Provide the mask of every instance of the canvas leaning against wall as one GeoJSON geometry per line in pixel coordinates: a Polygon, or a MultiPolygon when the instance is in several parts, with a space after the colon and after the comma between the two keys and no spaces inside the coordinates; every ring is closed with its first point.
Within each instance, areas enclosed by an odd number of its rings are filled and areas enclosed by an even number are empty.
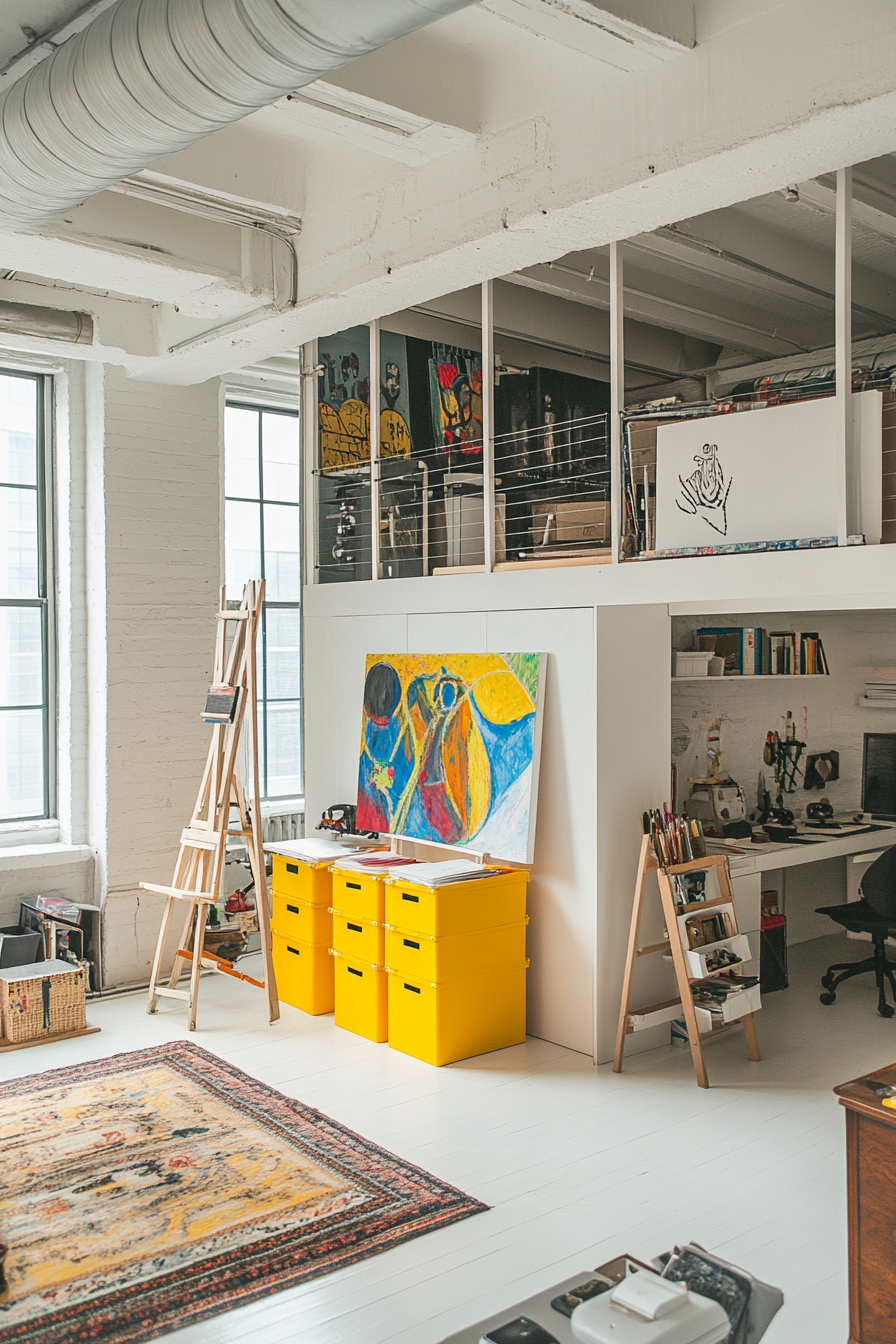
{"type": "Polygon", "coordinates": [[[367,656],[358,785],[358,828],[448,844],[466,845],[498,858],[530,864],[533,859],[542,713],[545,653],[372,655],[367,656]]]}

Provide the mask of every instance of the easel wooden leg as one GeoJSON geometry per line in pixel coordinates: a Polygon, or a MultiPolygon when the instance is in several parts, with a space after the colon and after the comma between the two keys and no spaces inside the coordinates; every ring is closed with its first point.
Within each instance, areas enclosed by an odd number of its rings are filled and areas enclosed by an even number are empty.
{"type": "Polygon", "coordinates": [[[156,990],[166,938],[174,905],[175,898],[169,897],[166,902],[155,953],[151,970],[147,1009],[148,1015],[157,1012],[158,998],[156,990]]]}
{"type": "Polygon", "coordinates": [[[748,1055],[751,1061],[757,1062],[761,1060],[761,1053],[757,1035],[754,1017],[754,1013],[749,1013],[741,1019],[748,1049],[748,1055]]]}
{"type": "Polygon", "coordinates": [[[191,969],[190,988],[189,1015],[188,1029],[192,1031],[196,1029],[196,1018],[201,968],[201,960],[208,907],[206,903],[201,902],[196,904],[195,921],[195,928],[193,944],[193,956],[191,969]]]}
{"type": "MultiPolygon", "coordinates": [[[[195,906],[190,903],[184,925],[178,943],[178,949],[189,950],[191,943],[193,922],[196,912],[195,906]]],[[[172,970],[169,978],[168,987],[172,989],[176,987],[181,974],[184,968],[184,959],[175,955],[172,970]]]]}
{"type": "Polygon", "coordinates": [[[650,838],[645,835],[642,842],[637,874],[629,940],[624,972],[619,1020],[618,1023],[613,1068],[614,1073],[622,1072],[625,1041],[627,1031],[634,963],[636,958],[644,889],[650,845],[650,838]]]}

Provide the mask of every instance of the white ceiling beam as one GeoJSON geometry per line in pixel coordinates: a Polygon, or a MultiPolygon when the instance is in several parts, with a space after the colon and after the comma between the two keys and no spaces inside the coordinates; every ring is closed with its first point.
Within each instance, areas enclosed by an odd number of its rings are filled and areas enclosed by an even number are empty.
{"type": "Polygon", "coordinates": [[[620,69],[628,71],[640,70],[691,49],[696,42],[694,0],[620,0],[617,4],[602,5],[586,0],[483,0],[482,7],[518,27],[620,69]]]}
{"type": "Polygon", "coordinates": [[[337,135],[367,150],[412,166],[421,165],[444,155],[475,144],[477,136],[456,126],[428,119],[376,99],[318,80],[289,95],[275,105],[277,111],[300,124],[337,135]]]}
{"type": "Polygon", "coordinates": [[[72,231],[64,233],[43,229],[27,233],[0,233],[0,254],[3,270],[62,279],[71,284],[159,303],[176,304],[184,314],[207,319],[230,317],[246,310],[254,297],[239,277],[143,246],[72,231]]]}
{"type": "Polygon", "coordinates": [[[116,363],[135,369],[142,368],[159,356],[159,345],[155,306],[146,302],[90,293],[72,287],[41,283],[25,279],[14,278],[0,282],[0,297],[5,301],[66,312],[87,312],[94,322],[94,339],[88,344],[42,338],[37,346],[33,337],[19,337],[3,332],[3,348],[39,349],[43,352],[64,352],[67,357],[116,363]]]}
{"type": "MultiPolygon", "coordinates": [[[[626,318],[635,318],[647,324],[664,328],[717,345],[730,345],[758,355],[784,355],[802,349],[798,343],[780,336],[776,331],[695,305],[654,295],[627,284],[624,289],[624,311],[626,318]]],[[[558,262],[539,265],[507,278],[511,282],[603,309],[609,309],[609,280],[596,275],[589,279],[588,273],[558,262]]]]}
{"type": "MultiPolygon", "coordinates": [[[[896,241],[896,216],[854,198],[852,205],[852,222],[853,226],[873,235],[891,242],[896,241]]],[[[836,191],[815,180],[798,183],[799,202],[834,216],[836,211],[836,191]]]]}

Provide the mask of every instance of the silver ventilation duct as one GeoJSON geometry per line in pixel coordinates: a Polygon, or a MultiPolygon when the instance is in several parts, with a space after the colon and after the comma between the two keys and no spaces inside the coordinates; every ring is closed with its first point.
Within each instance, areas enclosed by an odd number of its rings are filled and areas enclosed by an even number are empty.
{"type": "Polygon", "coordinates": [[[0,96],[0,180],[3,184],[0,226],[15,229],[55,216],[135,172],[401,36],[471,4],[473,0],[119,0],[0,96]]]}
{"type": "Polygon", "coordinates": [[[94,334],[93,321],[89,314],[73,311],[56,310],[39,306],[0,301],[0,333],[27,336],[32,336],[78,344],[92,344],[94,334]]]}

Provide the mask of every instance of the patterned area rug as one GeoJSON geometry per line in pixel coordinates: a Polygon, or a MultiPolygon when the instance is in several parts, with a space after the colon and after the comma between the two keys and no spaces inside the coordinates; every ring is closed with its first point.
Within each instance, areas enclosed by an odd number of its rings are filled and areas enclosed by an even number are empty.
{"type": "Polygon", "coordinates": [[[0,1227],[11,1245],[7,1261],[8,1298],[0,1306],[0,1339],[39,1344],[73,1341],[136,1341],[149,1339],[328,1273],[488,1207],[362,1138],[317,1111],[278,1093],[190,1042],[177,1042],[0,1084],[0,1227]]]}

